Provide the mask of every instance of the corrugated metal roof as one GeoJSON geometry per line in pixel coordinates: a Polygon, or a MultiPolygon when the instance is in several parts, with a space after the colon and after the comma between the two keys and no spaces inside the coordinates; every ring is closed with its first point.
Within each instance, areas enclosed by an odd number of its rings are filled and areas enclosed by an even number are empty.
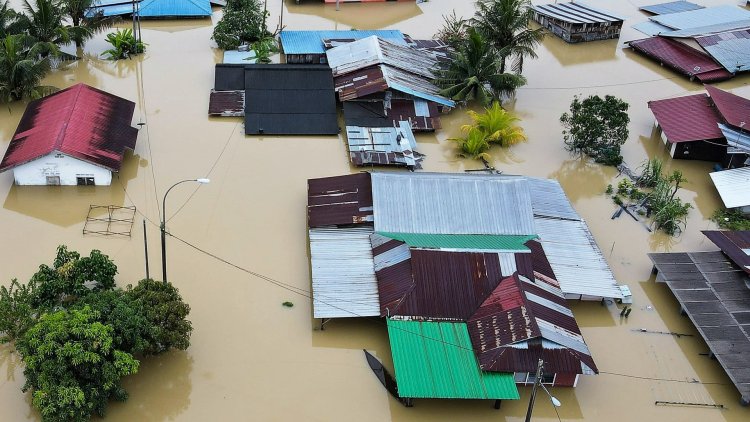
{"type": "Polygon", "coordinates": [[[387,324],[399,394],[403,397],[420,398],[505,399],[520,399],[512,373],[490,373],[481,371],[472,350],[466,324],[449,322],[405,321],[388,319],[387,324]]]}
{"type": "Polygon", "coordinates": [[[678,72],[691,77],[695,77],[702,82],[716,81],[730,79],[733,75],[705,53],[673,39],[660,37],[653,37],[645,39],[631,41],[627,43],[636,51],[678,72]]]}
{"type": "Polygon", "coordinates": [[[672,143],[721,139],[723,136],[717,125],[720,119],[708,96],[704,94],[692,95],[648,102],[648,106],[654,115],[668,141],[672,143]]]}
{"type": "Polygon", "coordinates": [[[369,172],[349,175],[314,179],[308,179],[308,221],[309,227],[321,227],[326,226],[359,224],[373,221],[372,206],[372,192],[369,172]]]}
{"type": "Polygon", "coordinates": [[[750,11],[733,5],[720,5],[722,6],[711,7],[689,11],[653,16],[649,18],[655,22],[674,29],[679,30],[739,21],[742,20],[750,19],[750,11]]]}
{"type": "Polygon", "coordinates": [[[686,1],[673,1],[671,2],[663,3],[640,7],[639,10],[645,11],[653,14],[660,15],[682,12],[693,10],[703,9],[705,7],[700,5],[686,1]]]}
{"type": "Polygon", "coordinates": [[[314,318],[338,318],[372,316],[380,316],[380,307],[370,242],[370,235],[373,230],[369,227],[358,227],[354,228],[313,228],[309,229],[314,318]]]}
{"type": "Polygon", "coordinates": [[[481,175],[425,173],[398,174],[393,173],[372,173],[374,219],[376,231],[383,232],[437,234],[482,234],[505,235],[530,235],[536,233],[532,217],[530,197],[527,180],[481,175]]]}
{"type": "Polygon", "coordinates": [[[323,54],[326,52],[323,41],[326,40],[343,40],[347,39],[354,40],[369,37],[374,35],[400,45],[406,45],[403,34],[397,30],[366,30],[332,31],[281,31],[279,36],[284,54],[323,54]]]}
{"type": "Polygon", "coordinates": [[[726,123],[739,128],[750,122],[750,100],[706,84],[705,88],[710,96],[713,103],[714,104],[726,123]]]}
{"type": "Polygon", "coordinates": [[[727,151],[734,151],[734,153],[741,152],[741,153],[750,154],[750,133],[744,131],[738,130],[734,128],[720,123],[718,126],[726,140],[729,147],[727,151]]]}
{"type": "Polygon", "coordinates": [[[102,16],[107,17],[115,16],[132,15],[133,11],[133,6],[132,2],[123,3],[121,0],[117,0],[111,4],[105,4],[103,2],[94,7],[87,9],[86,14],[87,17],[92,17],[96,14],[101,13],[102,16]]]}
{"type": "Polygon", "coordinates": [[[544,179],[540,178],[526,177],[531,198],[531,202],[534,215],[576,220],[580,220],[580,217],[573,208],[569,200],[565,194],[559,182],[553,179],[544,179]]]}
{"type": "Polygon", "coordinates": [[[414,74],[433,79],[432,69],[436,67],[438,63],[434,56],[426,52],[407,46],[396,44],[376,36],[371,36],[327,50],[326,53],[328,63],[332,70],[334,77],[374,65],[383,64],[414,74]]]}
{"type": "Polygon", "coordinates": [[[712,241],[726,255],[738,266],[750,275],[750,231],[702,231],[702,233],[712,241]]]}
{"type": "Polygon", "coordinates": [[[682,30],[672,31],[671,30],[661,33],[662,36],[677,38],[685,38],[731,31],[750,27],[750,18],[726,23],[701,26],[682,30]]]}
{"type": "Polygon", "coordinates": [[[536,238],[536,235],[468,235],[409,233],[377,232],[381,235],[407,244],[412,247],[418,248],[437,249],[447,251],[495,252],[499,251],[518,252],[531,252],[525,243],[536,238]]]}
{"type": "Polygon", "coordinates": [[[644,34],[649,36],[653,36],[664,33],[673,31],[671,30],[673,29],[649,20],[633,25],[632,24],[632,28],[644,34]]]}
{"type": "Polygon", "coordinates": [[[233,50],[225,50],[223,56],[223,64],[252,64],[256,63],[256,54],[254,50],[243,51],[233,50]]]}
{"type": "Polygon", "coordinates": [[[622,298],[622,293],[607,262],[584,221],[565,220],[536,217],[534,221],[543,249],[556,276],[562,291],[567,295],[574,296],[581,295],[593,297],[614,298],[622,298]]]}
{"type": "Polygon", "coordinates": [[[440,119],[436,104],[419,99],[397,99],[392,97],[390,101],[382,100],[373,101],[369,99],[364,101],[343,101],[343,108],[344,118],[346,126],[385,127],[397,125],[401,121],[409,121],[413,132],[424,131],[431,132],[440,127],[440,119]],[[391,107],[386,107],[387,103],[391,107]]]}
{"type": "Polygon", "coordinates": [[[327,65],[250,64],[245,67],[245,134],[288,135],[337,135],[339,131],[335,94],[333,88],[333,78],[327,65]]]}
{"type": "Polygon", "coordinates": [[[726,69],[731,72],[736,72],[750,69],[750,30],[741,30],[737,31],[727,32],[696,38],[697,43],[726,69]]]}
{"type": "Polygon", "coordinates": [[[420,162],[424,157],[416,151],[417,144],[409,122],[400,120],[398,127],[372,127],[346,126],[347,140],[352,163],[358,166],[369,165],[399,165],[414,168],[421,168],[420,162]]]}
{"type": "Polygon", "coordinates": [[[139,17],[144,18],[158,18],[169,17],[192,18],[197,18],[210,17],[212,12],[211,5],[209,0],[143,0],[140,5],[139,17]]]}
{"type": "Polygon", "coordinates": [[[70,156],[117,172],[121,167],[125,149],[134,149],[138,132],[131,124],[136,103],[84,84],[77,84],[73,86],[28,104],[0,164],[0,172],[4,171],[57,151],[70,156]]]}
{"type": "Polygon", "coordinates": [[[334,84],[341,101],[348,101],[374,94],[383,92],[389,88],[411,96],[440,104],[449,107],[455,107],[455,102],[439,95],[439,89],[426,78],[396,69],[386,65],[376,65],[335,77],[334,84]]]}
{"type": "Polygon", "coordinates": [[[220,91],[212,90],[210,93],[208,114],[214,116],[244,116],[244,91],[220,91]]]}
{"type": "Polygon", "coordinates": [[[622,22],[624,19],[610,12],[595,8],[586,4],[575,2],[550,4],[542,5],[532,5],[532,9],[541,14],[560,20],[576,24],[605,23],[611,23],[622,22]]]}

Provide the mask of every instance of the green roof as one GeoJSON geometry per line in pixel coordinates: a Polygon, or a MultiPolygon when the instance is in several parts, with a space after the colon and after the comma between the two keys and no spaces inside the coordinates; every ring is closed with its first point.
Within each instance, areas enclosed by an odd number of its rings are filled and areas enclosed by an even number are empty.
{"type": "Polygon", "coordinates": [[[446,322],[409,321],[388,319],[387,323],[399,396],[411,398],[452,398],[475,399],[520,399],[512,373],[482,372],[473,350],[467,328],[465,323],[446,322]]]}
{"type": "Polygon", "coordinates": [[[431,234],[409,233],[377,232],[381,235],[404,242],[413,247],[441,249],[457,249],[487,251],[495,251],[499,250],[514,251],[521,251],[525,252],[530,250],[524,244],[530,240],[536,239],[537,235],[501,235],[431,234]]]}

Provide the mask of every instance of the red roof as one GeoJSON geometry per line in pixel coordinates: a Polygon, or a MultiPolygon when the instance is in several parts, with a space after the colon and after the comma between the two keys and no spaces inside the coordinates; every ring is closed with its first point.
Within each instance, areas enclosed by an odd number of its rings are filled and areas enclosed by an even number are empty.
{"type": "Polygon", "coordinates": [[[359,224],[373,221],[373,214],[372,207],[373,203],[370,176],[369,172],[349,175],[314,179],[308,179],[308,218],[309,228],[337,225],[359,224]]]}
{"type": "MultiPolygon", "coordinates": [[[[741,127],[743,122],[750,124],[750,100],[722,90],[706,84],[705,87],[713,102],[726,123],[736,127],[741,127]]],[[[745,126],[746,130],[749,127],[745,126]]]]}
{"type": "Polygon", "coordinates": [[[693,95],[649,102],[648,104],[668,141],[672,143],[706,140],[712,140],[723,139],[723,135],[717,126],[721,119],[712,102],[706,94],[693,95]]]}
{"type": "Polygon", "coordinates": [[[49,154],[55,151],[116,171],[120,169],[125,148],[134,149],[138,131],[131,124],[135,106],[132,102],[84,84],[78,84],[41,99],[29,103],[0,165],[1,172],[49,154]]]}
{"type": "Polygon", "coordinates": [[[731,79],[734,75],[725,69],[708,55],[679,41],[668,38],[657,36],[640,40],[629,41],[629,44],[634,50],[662,63],[671,68],[690,77],[694,76],[702,82],[711,82],[731,79]]]}
{"type": "Polygon", "coordinates": [[[706,236],[730,258],[736,265],[749,274],[750,274],[750,255],[745,251],[750,251],[750,231],[703,231],[702,233],[706,236]]]}

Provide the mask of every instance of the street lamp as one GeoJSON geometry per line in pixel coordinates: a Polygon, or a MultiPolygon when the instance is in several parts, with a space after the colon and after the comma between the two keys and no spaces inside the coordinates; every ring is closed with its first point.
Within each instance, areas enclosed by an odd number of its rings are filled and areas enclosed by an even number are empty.
{"type": "Polygon", "coordinates": [[[200,178],[196,179],[187,179],[177,182],[167,189],[163,197],[162,212],[162,217],[160,225],[161,233],[161,244],[162,260],[163,282],[167,282],[166,246],[166,198],[170,191],[175,187],[180,184],[188,182],[196,182],[202,184],[207,184],[211,181],[206,178],[200,178]]]}
{"type": "Polygon", "coordinates": [[[543,369],[544,362],[542,359],[538,359],[538,365],[535,380],[530,399],[525,420],[525,422],[530,422],[535,400],[537,390],[540,386],[550,398],[551,402],[555,408],[559,407],[562,405],[560,401],[549,393],[549,392],[546,388],[542,383],[543,369]]]}
{"type": "Polygon", "coordinates": [[[551,395],[551,394],[543,384],[540,384],[540,385],[549,397],[554,407],[561,407],[562,405],[562,403],[555,397],[551,395]]]}

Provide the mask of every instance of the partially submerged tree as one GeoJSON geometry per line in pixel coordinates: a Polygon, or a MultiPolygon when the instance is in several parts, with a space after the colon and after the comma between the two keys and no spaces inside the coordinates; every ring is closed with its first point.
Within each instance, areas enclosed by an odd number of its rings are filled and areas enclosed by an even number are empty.
{"type": "Polygon", "coordinates": [[[452,54],[450,62],[443,68],[436,70],[437,77],[435,82],[441,89],[441,94],[459,102],[468,102],[476,100],[483,105],[488,105],[494,100],[498,100],[505,96],[511,96],[517,88],[525,84],[526,80],[522,76],[514,74],[501,72],[499,63],[493,50],[479,32],[471,27],[468,32],[468,40],[452,54]]]}
{"type": "Polygon", "coordinates": [[[50,68],[49,58],[41,56],[48,46],[41,46],[37,44],[27,36],[22,34],[16,34],[7,36],[0,40],[0,102],[10,102],[25,99],[36,99],[55,91],[55,87],[39,85],[50,68]]]}
{"type": "Polygon", "coordinates": [[[127,28],[123,29],[118,29],[116,32],[107,34],[106,40],[113,48],[105,50],[102,54],[106,58],[112,60],[127,59],[135,55],[145,52],[145,48],[146,44],[136,39],[131,29],[127,28]]]}
{"type": "Polygon", "coordinates": [[[443,25],[439,31],[435,34],[435,38],[445,42],[454,48],[457,48],[463,44],[468,38],[469,21],[463,18],[459,18],[453,9],[452,14],[443,16],[443,25]]]}
{"type": "Polygon", "coordinates": [[[481,160],[486,163],[490,156],[486,151],[490,148],[486,134],[476,127],[463,127],[464,130],[467,136],[460,138],[450,138],[451,141],[457,142],[460,151],[459,155],[464,157],[481,160]]]}
{"type": "Polygon", "coordinates": [[[564,127],[563,134],[566,149],[572,153],[591,156],[597,162],[607,165],[619,165],[622,161],[620,150],[621,145],[625,143],[629,134],[627,126],[630,120],[627,112],[629,105],[624,101],[616,97],[608,95],[602,98],[597,95],[592,95],[582,100],[576,95],[570,106],[570,111],[565,113],[561,116],[560,121],[564,127]]]}
{"type": "Polygon", "coordinates": [[[111,27],[114,22],[114,18],[104,17],[102,10],[92,14],[89,13],[91,7],[95,6],[99,0],[60,0],[59,4],[62,10],[64,16],[68,18],[72,23],[72,27],[77,29],[71,32],[71,38],[75,43],[77,47],[81,47],[98,32],[102,31],[111,27]]]}
{"type": "Polygon", "coordinates": [[[220,48],[226,50],[236,49],[243,44],[249,44],[263,39],[271,35],[266,28],[266,19],[268,14],[259,0],[228,0],[221,19],[215,26],[212,37],[220,48]]]}
{"type": "Polygon", "coordinates": [[[500,66],[500,71],[505,73],[507,61],[510,60],[514,72],[521,74],[525,57],[536,58],[535,48],[539,45],[544,36],[543,28],[531,29],[529,23],[533,15],[530,0],[478,0],[477,5],[477,10],[472,22],[477,29],[494,48],[499,56],[500,66]]]}
{"type": "Polygon", "coordinates": [[[473,125],[466,125],[465,128],[471,127],[475,127],[479,129],[485,134],[486,138],[489,143],[495,143],[505,147],[525,141],[526,137],[522,128],[516,124],[521,120],[501,107],[498,101],[494,101],[490,107],[486,107],[484,113],[478,113],[470,109],[468,113],[472,119],[473,125]]]}
{"type": "Polygon", "coordinates": [[[24,0],[24,13],[19,16],[19,21],[26,33],[35,40],[37,47],[43,57],[50,54],[55,55],[59,53],[59,46],[64,45],[72,41],[75,37],[79,37],[84,30],[80,28],[73,28],[65,24],[65,19],[62,8],[53,0],[32,0],[35,4],[29,3],[29,0],[24,0]]]}

